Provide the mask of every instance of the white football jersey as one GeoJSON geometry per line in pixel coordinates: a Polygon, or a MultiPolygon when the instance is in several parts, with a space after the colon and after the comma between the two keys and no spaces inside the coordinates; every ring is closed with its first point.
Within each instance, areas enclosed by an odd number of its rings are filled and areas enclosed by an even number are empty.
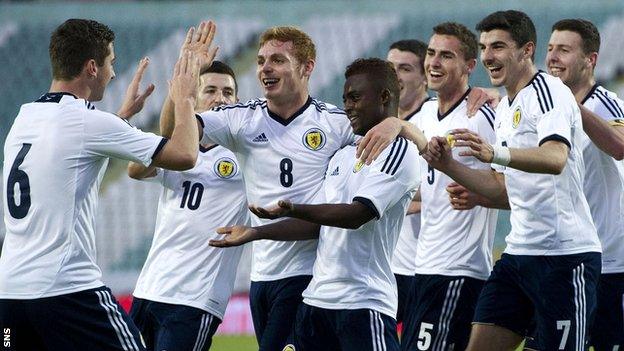
{"type": "Polygon", "coordinates": [[[90,103],[67,93],[47,93],[34,103],[23,104],[5,141],[3,175],[6,195],[3,199],[6,235],[0,260],[0,299],[32,299],[72,293],[102,286],[101,271],[96,264],[95,223],[99,186],[110,156],[149,165],[153,157],[165,143],[165,139],[153,134],[140,131],[115,115],[95,110],[90,103]]]}
{"type": "MultiPolygon", "coordinates": [[[[246,186],[247,198],[250,204],[262,206],[271,206],[281,199],[289,199],[295,203],[310,203],[316,193],[320,191],[329,160],[336,151],[353,142],[355,137],[344,112],[331,105],[309,98],[305,105],[286,121],[268,111],[266,99],[251,100],[246,103],[219,107],[201,114],[201,120],[204,126],[204,142],[214,142],[233,151],[240,163],[246,186]]],[[[286,242],[280,241],[261,240],[253,242],[253,258],[251,276],[252,281],[271,281],[299,275],[311,275],[316,253],[317,240],[295,241],[286,242]]],[[[256,216],[250,216],[253,227],[268,224],[271,220],[261,219],[256,216]]]]}
{"type": "MultiPolygon", "coordinates": [[[[417,244],[420,227],[421,218],[420,213],[416,213],[407,216],[404,220],[401,228],[397,244],[393,255],[391,264],[392,272],[396,274],[412,276],[415,272],[415,265],[414,258],[416,254],[417,244]]],[[[415,125],[421,117],[421,113],[424,103],[431,98],[427,98],[419,108],[405,118],[405,120],[415,125]]]]}
{"type": "Polygon", "coordinates": [[[396,283],[390,264],[401,226],[409,204],[414,196],[420,180],[419,169],[415,166],[419,156],[416,146],[400,137],[369,166],[365,166],[355,158],[355,146],[348,146],[337,152],[330,162],[322,192],[326,203],[350,203],[355,200],[362,202],[371,208],[376,213],[376,217],[355,230],[326,226],[322,226],[312,280],[303,294],[305,304],[328,309],[371,309],[395,318],[397,309],[397,290],[396,283]]]}
{"type": "Polygon", "coordinates": [[[493,168],[505,174],[505,181],[511,212],[510,216],[511,232],[506,238],[507,245],[505,252],[518,255],[563,255],[587,252],[601,252],[601,247],[586,199],[583,193],[584,166],[581,147],[583,131],[580,111],[571,90],[557,78],[540,71],[533,78],[511,101],[506,95],[497,106],[496,132],[498,145],[507,146],[511,148],[534,148],[549,140],[561,141],[570,147],[566,165],[560,175],[530,173],[511,168],[492,164],[493,168]]]}
{"type": "Polygon", "coordinates": [[[232,291],[243,246],[222,249],[209,246],[209,240],[221,238],[215,231],[219,227],[239,224],[248,225],[249,218],[243,181],[238,162],[232,152],[220,146],[216,145],[208,149],[200,148],[197,164],[193,169],[181,172],[158,169],[156,177],[143,179],[160,182],[163,186],[159,202],[154,239],[133,295],[139,298],[165,303],[190,306],[207,311],[223,320],[223,316],[232,291]]]}
{"type": "MultiPolygon", "coordinates": [[[[582,138],[582,146],[585,165],[585,172],[584,189],[594,222],[603,248],[602,261],[602,273],[619,273],[624,272],[624,162],[616,160],[597,148],[584,132],[582,138]]],[[[596,114],[610,123],[624,126],[624,102],[618,98],[616,94],[605,89],[601,86],[595,85],[583,101],[583,105],[596,114]]]]}
{"type": "MultiPolygon", "coordinates": [[[[456,210],[452,208],[446,188],[453,180],[445,174],[433,168],[423,161],[421,165],[421,228],[415,258],[416,274],[455,276],[465,276],[483,280],[487,279],[492,269],[492,249],[498,210],[477,206],[470,210],[456,210]]],[[[466,100],[469,91],[448,111],[443,115],[439,115],[439,105],[437,100],[427,102],[423,108],[422,117],[417,123],[428,139],[438,136],[444,136],[453,129],[462,128],[468,129],[478,134],[487,142],[491,144],[495,143],[494,120],[495,112],[487,105],[480,108],[478,113],[472,117],[467,117],[467,101],[466,100]]],[[[467,148],[454,147],[452,151],[454,159],[469,168],[485,170],[489,170],[491,166],[473,157],[458,156],[467,148]]]]}

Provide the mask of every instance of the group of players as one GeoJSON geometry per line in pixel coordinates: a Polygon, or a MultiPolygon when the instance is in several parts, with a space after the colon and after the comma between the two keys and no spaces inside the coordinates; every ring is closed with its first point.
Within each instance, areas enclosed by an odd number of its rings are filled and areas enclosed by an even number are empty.
{"type": "Polygon", "coordinates": [[[5,142],[4,167],[6,236],[0,260],[0,326],[12,336],[6,350],[207,350],[227,305],[242,250],[239,245],[253,241],[250,301],[259,350],[513,350],[526,339],[525,348],[539,350],[615,350],[624,345],[624,248],[620,223],[623,211],[624,104],[611,92],[596,84],[593,76],[600,44],[599,32],[591,22],[574,19],[559,21],[553,26],[546,61],[549,74],[535,69],[536,32],[530,17],[519,11],[496,11],[477,24],[478,37],[462,24],[447,22],[434,27],[428,45],[413,39],[392,43],[386,59],[358,59],[346,68],[342,110],[309,96],[308,83],[315,65],[315,47],[309,36],[294,27],[274,27],[261,34],[256,70],[265,98],[237,104],[235,75],[226,64],[214,60],[216,24],[208,21],[188,30],[161,114],[161,136],[139,131],[125,121],[139,111],[154,86],[139,94],[139,83],[149,60],[142,60],[118,115],[97,111],[89,102],[100,100],[113,75],[114,35],[105,25],[89,20],[68,20],[53,32],[49,48],[54,77],[49,93],[22,107],[5,142]],[[130,317],[124,313],[103,283],[95,261],[94,226],[99,184],[109,156],[129,160],[128,173],[133,178],[160,182],[162,188],[153,243],[136,287],[130,317]],[[486,103],[484,90],[468,87],[479,53],[493,85],[507,90],[495,111],[486,103]],[[503,257],[492,268],[492,248],[498,208],[511,209],[511,229],[503,257]],[[397,335],[397,321],[404,323],[401,341],[397,335]]]}

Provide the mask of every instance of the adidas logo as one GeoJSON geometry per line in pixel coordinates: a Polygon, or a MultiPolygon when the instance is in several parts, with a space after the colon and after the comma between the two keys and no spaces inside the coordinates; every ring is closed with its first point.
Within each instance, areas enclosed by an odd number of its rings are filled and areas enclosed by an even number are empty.
{"type": "Polygon", "coordinates": [[[330,175],[331,176],[336,176],[340,174],[339,168],[338,165],[330,175]]]}
{"type": "Polygon", "coordinates": [[[253,139],[252,142],[268,142],[268,138],[266,136],[264,132],[253,139]]]}

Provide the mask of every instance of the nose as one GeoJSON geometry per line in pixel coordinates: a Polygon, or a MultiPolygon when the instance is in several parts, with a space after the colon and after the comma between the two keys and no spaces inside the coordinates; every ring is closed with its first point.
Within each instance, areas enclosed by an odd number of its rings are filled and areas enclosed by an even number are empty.
{"type": "Polygon", "coordinates": [[[215,101],[217,104],[222,105],[227,104],[227,100],[226,100],[225,96],[221,90],[219,90],[216,92],[215,101]]]}
{"type": "Polygon", "coordinates": [[[488,48],[486,47],[481,49],[481,55],[480,53],[482,63],[487,65],[493,61],[493,56],[492,51],[488,48]]]}

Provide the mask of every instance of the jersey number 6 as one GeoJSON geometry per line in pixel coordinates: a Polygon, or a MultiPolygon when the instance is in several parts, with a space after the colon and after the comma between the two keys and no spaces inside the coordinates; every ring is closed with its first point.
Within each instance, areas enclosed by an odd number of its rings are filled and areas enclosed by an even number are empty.
{"type": "Polygon", "coordinates": [[[29,179],[27,173],[19,168],[23,162],[32,145],[29,143],[24,143],[22,147],[18,153],[9,173],[7,183],[7,188],[6,190],[8,209],[11,216],[17,219],[23,219],[27,214],[31,204],[29,179]],[[19,206],[15,200],[15,186],[16,182],[19,186],[20,196],[19,206]]]}

